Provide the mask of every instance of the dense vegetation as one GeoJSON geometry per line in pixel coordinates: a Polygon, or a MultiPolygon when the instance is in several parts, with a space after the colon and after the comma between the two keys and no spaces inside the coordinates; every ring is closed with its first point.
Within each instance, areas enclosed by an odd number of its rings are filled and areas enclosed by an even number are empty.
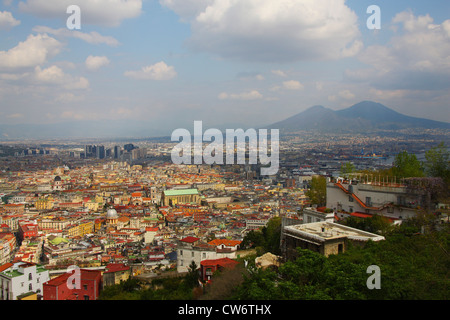
{"type": "Polygon", "coordinates": [[[413,300],[450,299],[450,257],[449,253],[450,245],[450,232],[448,225],[443,226],[438,230],[433,230],[423,234],[419,233],[425,218],[413,219],[397,227],[388,226],[378,217],[357,222],[367,230],[372,230],[382,226],[386,240],[379,242],[369,242],[364,248],[352,247],[344,253],[325,257],[309,250],[299,250],[299,257],[294,261],[285,262],[278,270],[269,269],[265,270],[255,269],[236,290],[233,297],[239,299],[345,299],[382,299],[393,300],[404,299],[413,300]],[[379,266],[381,273],[381,289],[368,289],[366,283],[371,274],[367,272],[367,268],[372,265],[379,266]]]}

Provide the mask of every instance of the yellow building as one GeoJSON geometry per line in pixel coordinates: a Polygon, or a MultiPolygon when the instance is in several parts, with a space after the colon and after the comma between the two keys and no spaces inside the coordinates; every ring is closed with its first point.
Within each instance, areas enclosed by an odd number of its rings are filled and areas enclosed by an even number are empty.
{"type": "Polygon", "coordinates": [[[53,208],[54,203],[54,199],[52,197],[48,197],[46,198],[42,198],[36,201],[35,204],[35,208],[38,210],[49,210],[53,208]]]}

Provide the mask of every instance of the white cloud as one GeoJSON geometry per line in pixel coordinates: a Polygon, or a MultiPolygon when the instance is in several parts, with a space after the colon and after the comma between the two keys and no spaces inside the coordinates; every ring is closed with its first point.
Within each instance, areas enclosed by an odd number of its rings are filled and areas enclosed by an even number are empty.
{"type": "Polygon", "coordinates": [[[85,62],[86,68],[91,71],[96,71],[102,67],[107,65],[111,62],[110,61],[106,56],[95,56],[89,55],[91,56],[88,56],[85,62]]]}
{"type": "Polygon", "coordinates": [[[188,43],[191,48],[212,53],[227,58],[234,58],[243,60],[280,62],[285,61],[336,59],[356,54],[361,48],[362,43],[358,39],[360,35],[357,16],[346,4],[344,0],[213,0],[200,2],[180,0],[160,0],[162,4],[174,11],[191,24],[192,35],[188,43]]]}
{"type": "Polygon", "coordinates": [[[282,77],[286,77],[287,75],[284,71],[280,70],[272,70],[272,73],[278,76],[282,77]]]}
{"type": "Polygon", "coordinates": [[[355,97],[355,93],[354,95],[351,91],[347,90],[343,90],[339,92],[339,96],[344,99],[349,100],[354,99],[355,97]]]}
{"type": "Polygon", "coordinates": [[[13,113],[15,114],[11,114],[6,117],[12,119],[23,118],[24,116],[24,115],[20,113],[13,113]]]}
{"type": "Polygon", "coordinates": [[[230,94],[225,92],[220,93],[218,97],[219,99],[224,100],[229,100],[227,99],[236,100],[255,100],[260,99],[264,96],[261,93],[256,90],[255,90],[250,91],[236,94],[234,93],[230,94]]]}
{"type": "Polygon", "coordinates": [[[53,35],[59,37],[71,37],[79,39],[91,44],[105,44],[109,46],[115,47],[120,44],[118,40],[113,37],[109,36],[103,36],[97,32],[93,31],[89,33],[87,33],[75,30],[70,30],[66,28],[54,29],[44,26],[37,26],[33,28],[33,31],[40,33],[45,33],[53,35]]]}
{"type": "Polygon", "coordinates": [[[144,67],[140,70],[136,71],[125,71],[124,75],[131,78],[141,80],[168,80],[172,79],[177,76],[177,74],[173,66],[169,66],[164,62],[162,61],[152,65],[144,67]]]}
{"type": "Polygon", "coordinates": [[[303,83],[302,85],[299,81],[293,80],[289,80],[291,81],[287,81],[283,82],[283,86],[285,89],[292,90],[303,90],[304,88],[303,83]]]}
{"type": "Polygon", "coordinates": [[[56,66],[52,66],[48,68],[44,69],[43,69],[39,66],[38,65],[35,69],[35,74],[34,76],[36,81],[40,83],[44,83],[53,84],[61,83],[64,79],[66,75],[64,73],[62,69],[56,66]]]}
{"type": "Polygon", "coordinates": [[[43,69],[39,66],[36,67],[33,76],[33,82],[40,85],[55,85],[60,86],[65,89],[72,90],[87,89],[89,86],[89,82],[86,78],[82,77],[78,78],[65,73],[62,69],[54,65],[50,67],[43,69]]]}
{"type": "Polygon", "coordinates": [[[435,24],[433,18],[428,15],[415,17],[409,10],[398,14],[393,18],[392,23],[399,25],[403,28],[397,28],[397,34],[385,45],[374,45],[368,47],[358,55],[359,60],[369,67],[353,70],[347,70],[346,75],[350,80],[367,82],[379,89],[384,90],[410,89],[431,90],[450,88],[450,20],[444,21],[441,25],[435,24]]]}
{"type": "Polygon", "coordinates": [[[13,17],[12,13],[7,11],[0,11],[0,30],[4,30],[8,29],[12,27],[18,26],[21,22],[13,17]]]}
{"type": "Polygon", "coordinates": [[[30,35],[25,41],[21,42],[15,47],[7,51],[0,51],[0,70],[4,69],[9,70],[19,68],[35,67],[44,63],[51,57],[59,53],[62,47],[61,43],[45,34],[40,34],[36,35],[30,35]]]}
{"type": "Polygon", "coordinates": [[[195,18],[199,14],[204,11],[206,7],[214,2],[214,0],[159,0],[160,4],[170,9],[180,16],[183,19],[190,19],[195,18]]]}
{"type": "MultiPolygon", "coordinates": [[[[89,24],[107,26],[119,26],[123,20],[134,18],[138,17],[142,12],[142,0],[77,0],[76,3],[81,9],[81,24],[89,24]]],[[[68,17],[66,11],[69,6],[74,4],[74,0],[28,0],[20,2],[18,7],[21,11],[35,15],[42,18],[54,18],[66,21],[68,17]]]]}

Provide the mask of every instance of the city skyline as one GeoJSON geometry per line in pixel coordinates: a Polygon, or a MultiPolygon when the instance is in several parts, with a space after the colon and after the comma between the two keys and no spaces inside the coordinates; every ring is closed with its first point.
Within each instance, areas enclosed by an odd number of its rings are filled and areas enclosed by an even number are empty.
{"type": "Polygon", "coordinates": [[[314,105],[321,105],[334,110],[343,109],[363,100],[379,102],[402,114],[434,120],[450,122],[448,106],[450,79],[450,20],[446,14],[450,6],[447,1],[397,1],[393,4],[385,0],[369,1],[286,1],[219,1],[211,0],[193,1],[163,0],[95,1],[3,0],[0,4],[0,114],[3,124],[52,124],[79,121],[105,121],[132,128],[135,121],[148,122],[149,134],[191,126],[194,120],[202,120],[209,126],[236,126],[257,127],[281,121],[314,105]],[[66,12],[68,5],[79,5],[82,29],[69,30],[66,23],[71,15],[66,12]],[[366,23],[371,16],[366,10],[372,5],[380,6],[381,30],[369,30],[366,23]]]}

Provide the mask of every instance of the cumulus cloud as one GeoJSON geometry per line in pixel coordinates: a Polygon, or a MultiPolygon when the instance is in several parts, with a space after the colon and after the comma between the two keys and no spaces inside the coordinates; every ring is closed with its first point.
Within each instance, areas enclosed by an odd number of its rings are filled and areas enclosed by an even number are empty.
{"type": "Polygon", "coordinates": [[[284,71],[280,70],[272,70],[272,73],[278,76],[282,77],[286,77],[287,75],[284,71]]]}
{"type": "Polygon", "coordinates": [[[359,82],[364,81],[381,90],[401,90],[405,89],[418,90],[432,90],[448,88],[450,83],[450,20],[446,20],[441,24],[435,24],[433,18],[428,15],[415,17],[409,10],[396,15],[392,21],[395,25],[400,25],[401,28],[397,28],[397,33],[387,45],[375,45],[367,47],[358,57],[360,61],[366,64],[367,68],[346,71],[347,78],[359,82]]]}
{"type": "Polygon", "coordinates": [[[362,48],[362,43],[358,39],[360,35],[357,23],[357,15],[345,4],[345,0],[214,0],[207,1],[161,0],[161,4],[171,9],[191,24],[192,35],[187,44],[193,49],[212,53],[225,58],[235,58],[240,60],[278,62],[305,60],[337,59],[348,56],[355,55],[362,48]]]}
{"type": "Polygon", "coordinates": [[[283,82],[283,86],[285,89],[292,90],[303,90],[304,88],[303,84],[302,84],[298,81],[294,80],[291,80],[283,82]]]}
{"type": "MultiPolygon", "coordinates": [[[[142,12],[142,0],[79,0],[75,3],[81,8],[81,23],[106,26],[119,26],[124,20],[138,17],[142,12]]],[[[26,0],[19,3],[18,7],[23,12],[29,13],[42,18],[52,18],[61,19],[65,21],[68,17],[66,11],[69,6],[74,4],[74,0],[26,0]]]]}
{"type": "Polygon", "coordinates": [[[168,80],[172,79],[177,76],[177,74],[173,66],[168,66],[165,62],[161,61],[153,65],[143,67],[141,70],[133,71],[127,71],[123,74],[127,77],[140,80],[168,80]]]}
{"type": "Polygon", "coordinates": [[[5,30],[18,25],[21,23],[20,21],[15,19],[12,14],[11,12],[5,11],[0,11],[0,30],[5,30]]]}
{"type": "Polygon", "coordinates": [[[255,100],[260,99],[264,96],[257,90],[253,90],[251,91],[239,93],[234,93],[228,94],[230,93],[223,92],[219,94],[218,98],[222,100],[229,100],[227,99],[236,100],[255,100]]]}
{"type": "Polygon", "coordinates": [[[37,35],[29,35],[25,41],[21,42],[15,47],[7,51],[0,51],[0,70],[10,70],[20,68],[34,67],[43,64],[51,57],[59,53],[63,46],[60,42],[46,34],[39,34],[37,35]]]}
{"type": "Polygon", "coordinates": [[[94,31],[87,33],[75,30],[70,30],[66,28],[54,29],[49,27],[43,26],[37,26],[33,28],[33,31],[40,33],[44,33],[53,35],[57,37],[71,37],[79,39],[91,44],[105,44],[109,46],[115,47],[120,44],[118,40],[113,37],[109,36],[104,36],[94,31]]]}
{"type": "Polygon", "coordinates": [[[86,78],[82,77],[74,77],[70,75],[65,73],[62,69],[55,65],[44,69],[39,66],[36,67],[32,76],[32,80],[35,84],[44,85],[56,85],[60,86],[65,89],[72,90],[87,89],[89,86],[89,82],[86,78]]]}
{"type": "Polygon", "coordinates": [[[96,71],[102,67],[107,65],[111,62],[110,61],[106,56],[95,56],[89,55],[91,56],[88,56],[85,62],[86,68],[91,71],[96,71]]]}

